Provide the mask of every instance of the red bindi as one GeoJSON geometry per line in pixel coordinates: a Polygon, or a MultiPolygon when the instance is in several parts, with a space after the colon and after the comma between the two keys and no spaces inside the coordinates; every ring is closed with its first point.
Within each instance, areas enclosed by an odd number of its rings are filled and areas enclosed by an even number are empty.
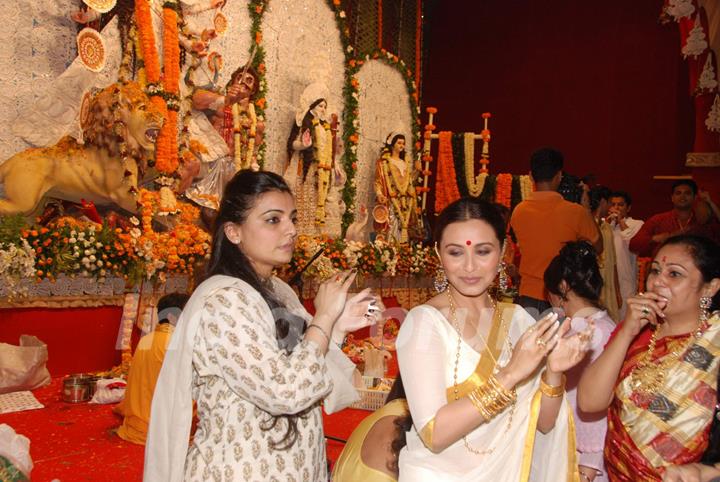
{"type": "Polygon", "coordinates": [[[666,255],[665,257],[664,255],[662,259],[663,263],[665,263],[667,258],[666,259],[666,255]]]}
{"type": "Polygon", "coordinates": [[[466,243],[466,245],[470,246],[472,243],[470,240],[467,240],[466,243]]]}

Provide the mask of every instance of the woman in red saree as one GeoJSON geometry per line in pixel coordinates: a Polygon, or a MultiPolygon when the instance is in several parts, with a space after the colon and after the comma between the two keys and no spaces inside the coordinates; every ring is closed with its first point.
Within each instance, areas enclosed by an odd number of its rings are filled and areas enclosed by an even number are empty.
{"type": "Polygon", "coordinates": [[[605,446],[605,464],[611,482],[661,481],[667,466],[688,464],[700,461],[706,448],[717,397],[718,366],[720,362],[720,314],[712,312],[720,285],[720,247],[709,239],[693,236],[679,236],[667,239],[654,258],[647,280],[646,292],[629,298],[626,318],[613,335],[604,352],[585,372],[579,385],[578,404],[584,412],[597,412],[608,409],[608,431],[605,446]]]}

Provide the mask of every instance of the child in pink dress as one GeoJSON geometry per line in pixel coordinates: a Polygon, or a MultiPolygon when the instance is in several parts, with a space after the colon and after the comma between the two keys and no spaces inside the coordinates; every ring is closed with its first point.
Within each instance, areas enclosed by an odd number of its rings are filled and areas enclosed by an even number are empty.
{"type": "Polygon", "coordinates": [[[562,309],[567,316],[571,317],[572,332],[582,332],[590,325],[594,326],[589,352],[585,359],[566,373],[567,398],[574,410],[576,430],[576,446],[581,482],[595,482],[608,481],[603,460],[604,443],[607,427],[606,412],[592,413],[581,412],[577,405],[577,386],[585,368],[600,356],[615,327],[615,323],[600,305],[599,300],[603,282],[598,265],[595,251],[590,244],[584,241],[569,242],[551,262],[543,275],[551,304],[555,307],[562,309]]]}

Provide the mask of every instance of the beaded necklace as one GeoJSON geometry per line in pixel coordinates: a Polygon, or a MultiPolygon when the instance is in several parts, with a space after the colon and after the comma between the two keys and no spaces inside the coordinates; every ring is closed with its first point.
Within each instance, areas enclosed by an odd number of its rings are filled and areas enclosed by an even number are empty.
{"type": "MultiPolygon", "coordinates": [[[[459,400],[458,379],[458,368],[461,351],[462,333],[457,317],[455,303],[449,286],[447,292],[449,303],[450,320],[457,333],[458,337],[453,379],[453,391],[455,401],[459,400]]],[[[467,436],[463,436],[463,442],[466,450],[476,455],[489,455],[494,452],[495,446],[488,449],[480,450],[470,445],[467,440],[467,436]]],[[[498,365],[498,361],[493,354],[486,340],[478,328],[477,332],[484,344],[494,363],[494,367],[498,365]]],[[[504,319],[501,313],[498,312],[496,301],[491,298],[493,314],[493,321],[499,314],[499,319],[502,328],[504,325],[504,319]]],[[[506,433],[510,430],[516,406],[516,401],[513,401],[510,408],[510,412],[505,432],[506,433]]],[[[509,328],[505,330],[504,339],[509,352],[512,353],[513,347],[509,340],[509,328]]]]}

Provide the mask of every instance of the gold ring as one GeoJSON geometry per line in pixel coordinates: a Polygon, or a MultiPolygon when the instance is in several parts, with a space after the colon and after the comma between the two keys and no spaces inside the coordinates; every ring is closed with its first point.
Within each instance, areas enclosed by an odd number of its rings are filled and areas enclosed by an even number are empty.
{"type": "Polygon", "coordinates": [[[547,343],[544,339],[539,338],[537,339],[536,340],[536,345],[541,346],[539,347],[545,348],[547,343]]]}
{"type": "Polygon", "coordinates": [[[642,311],[643,314],[647,316],[648,315],[650,314],[650,311],[647,306],[643,306],[642,311]]]}

